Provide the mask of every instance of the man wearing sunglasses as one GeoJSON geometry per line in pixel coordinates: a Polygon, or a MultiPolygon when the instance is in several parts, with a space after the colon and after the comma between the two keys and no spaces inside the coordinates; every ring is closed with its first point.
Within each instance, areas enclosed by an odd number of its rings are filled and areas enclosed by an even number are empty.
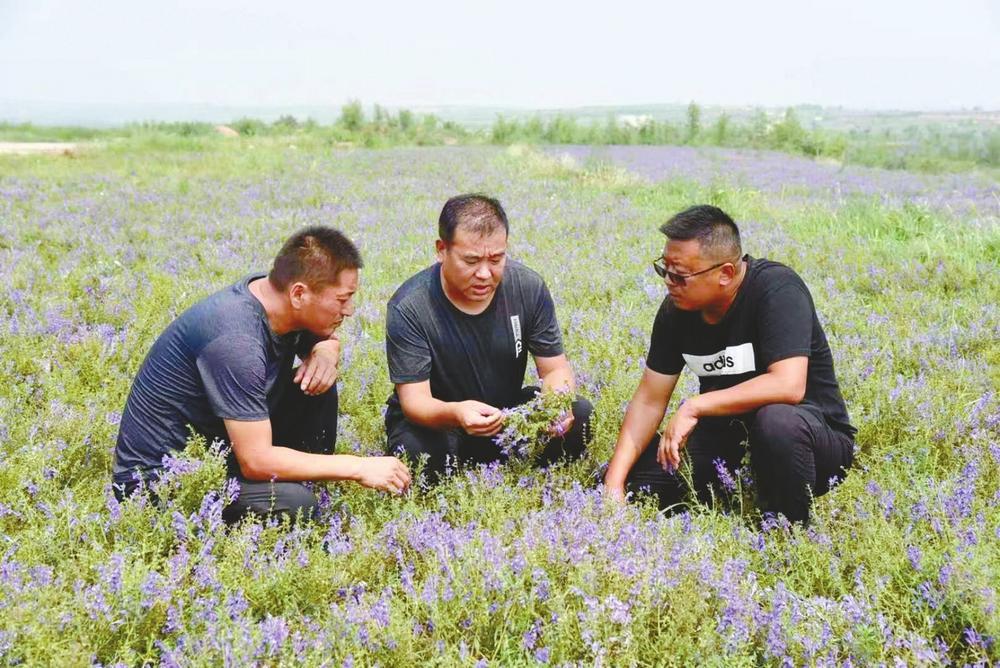
{"type": "Polygon", "coordinates": [[[831,352],[806,285],[794,271],[779,263],[743,255],[738,228],[729,216],[716,207],[701,205],[678,213],[659,229],[668,237],[663,254],[653,262],[656,273],[664,278],[669,293],[655,317],[646,367],[627,411],[604,482],[606,493],[623,500],[628,492],[649,491],[657,494],[661,509],[677,505],[684,500],[684,484],[677,472],[682,448],[688,450],[696,494],[706,504],[722,491],[722,478],[739,468],[748,447],[761,510],[783,514],[793,522],[808,523],[812,498],[827,492],[834,480],[842,479],[853,460],[854,433],[835,375],[831,352]],[[684,366],[699,377],[700,393],[681,402],[660,436],[656,432],[684,366]]]}

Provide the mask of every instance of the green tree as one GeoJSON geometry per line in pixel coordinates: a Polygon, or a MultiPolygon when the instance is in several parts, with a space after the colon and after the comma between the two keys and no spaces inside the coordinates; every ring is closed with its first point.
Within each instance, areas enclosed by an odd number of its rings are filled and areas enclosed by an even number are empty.
{"type": "Polygon", "coordinates": [[[712,132],[714,143],[718,146],[723,146],[726,142],[729,123],[729,117],[726,112],[722,112],[715,122],[712,132]]]}
{"type": "Polygon", "coordinates": [[[242,117],[229,125],[242,136],[255,136],[263,134],[266,128],[265,124],[261,120],[246,117],[242,117]]]}
{"type": "Polygon", "coordinates": [[[572,117],[560,114],[551,120],[548,125],[545,132],[544,139],[548,142],[556,144],[566,144],[576,142],[577,130],[576,120],[572,117]]]}
{"type": "Polygon", "coordinates": [[[278,118],[273,124],[273,128],[284,130],[293,130],[299,127],[299,121],[292,115],[285,114],[278,118]]]}
{"type": "Polygon", "coordinates": [[[760,108],[756,108],[753,113],[750,122],[750,142],[753,147],[761,147],[767,145],[768,136],[769,120],[765,111],[760,108]]]}
{"type": "Polygon", "coordinates": [[[772,131],[774,146],[788,150],[801,151],[805,145],[806,133],[799,122],[793,108],[787,108],[785,112],[783,120],[775,125],[772,131]]]}
{"type": "Polygon", "coordinates": [[[360,101],[356,100],[351,100],[342,106],[340,118],[338,122],[346,129],[351,132],[356,132],[360,130],[364,123],[364,112],[360,101]]]}
{"type": "Polygon", "coordinates": [[[518,124],[516,120],[507,121],[502,114],[499,113],[491,129],[491,141],[496,144],[507,144],[512,141],[518,129],[518,124]]]}
{"type": "Polygon", "coordinates": [[[381,128],[389,125],[390,115],[381,105],[375,103],[373,113],[373,120],[376,126],[381,128]]]}
{"type": "Polygon", "coordinates": [[[523,133],[527,141],[536,142],[541,141],[544,134],[544,125],[540,116],[535,115],[524,124],[523,133]]]}
{"type": "Polygon", "coordinates": [[[693,143],[699,135],[701,128],[701,108],[693,101],[688,105],[687,112],[687,126],[686,143],[693,143]]]}
{"type": "Polygon", "coordinates": [[[639,126],[638,131],[638,141],[642,144],[654,144],[658,143],[658,129],[656,121],[652,119],[648,119],[639,126]]]}
{"type": "Polygon", "coordinates": [[[405,109],[401,109],[398,113],[398,120],[399,126],[403,132],[409,133],[412,129],[414,125],[414,117],[412,111],[405,109]]]}

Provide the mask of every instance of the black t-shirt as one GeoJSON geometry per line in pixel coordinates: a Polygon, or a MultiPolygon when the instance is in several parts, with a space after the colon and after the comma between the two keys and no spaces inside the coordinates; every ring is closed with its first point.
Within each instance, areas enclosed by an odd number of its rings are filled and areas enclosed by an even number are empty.
{"type": "Polygon", "coordinates": [[[790,357],[805,356],[809,357],[805,397],[800,405],[819,411],[830,426],[852,436],[856,431],[851,424],[835,375],[832,355],[807,286],[793,270],[777,262],[747,257],[747,273],[734,301],[720,322],[714,325],[706,323],[699,311],[685,311],[675,307],[669,297],[664,300],[655,318],[647,362],[648,368],[661,374],[676,375],[686,366],[698,376],[702,393],[731,387],[764,373],[771,364],[790,357]]]}
{"type": "MultiPolygon", "coordinates": [[[[500,283],[490,305],[480,314],[472,315],[462,312],[448,300],[441,285],[440,264],[436,263],[407,280],[390,299],[387,310],[386,347],[390,379],[395,385],[430,380],[432,396],[443,401],[478,400],[496,407],[510,407],[517,404],[526,369],[527,353],[540,357],[551,357],[564,353],[552,298],[541,276],[519,263],[508,259],[500,283]]],[[[399,406],[395,391],[389,400],[390,406],[399,406]]]]}
{"type": "Polygon", "coordinates": [[[297,351],[302,356],[311,349],[317,338],[307,332],[293,332],[279,337],[271,330],[264,307],[249,291],[249,283],[265,275],[255,273],[193,305],[169,325],[153,344],[134,381],[121,419],[115,453],[114,475],[116,482],[129,482],[135,470],[147,473],[161,467],[163,456],[170,451],[183,449],[189,436],[189,426],[210,440],[228,438],[223,420],[254,421],[268,419],[282,392],[291,384],[293,360],[297,351]]]}

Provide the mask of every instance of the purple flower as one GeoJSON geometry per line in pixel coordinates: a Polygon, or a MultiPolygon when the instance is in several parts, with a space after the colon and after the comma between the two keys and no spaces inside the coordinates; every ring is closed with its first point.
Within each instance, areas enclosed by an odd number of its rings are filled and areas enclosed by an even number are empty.
{"type": "Polygon", "coordinates": [[[938,580],[940,586],[945,587],[949,584],[954,573],[954,566],[949,562],[945,562],[940,568],[938,580]]]}
{"type": "Polygon", "coordinates": [[[922,552],[917,546],[909,546],[907,549],[907,553],[911,566],[915,570],[920,570],[922,552]]]}
{"type": "Polygon", "coordinates": [[[925,581],[918,586],[918,591],[921,597],[928,606],[932,609],[937,609],[943,604],[943,595],[935,589],[931,583],[927,581],[925,581]]]}
{"type": "Polygon", "coordinates": [[[269,616],[260,623],[260,628],[261,634],[267,654],[271,656],[278,654],[288,637],[289,633],[287,624],[283,618],[269,616]]]}
{"type": "Polygon", "coordinates": [[[737,484],[731,473],[727,468],[724,460],[720,458],[716,458],[713,462],[717,473],[718,478],[723,487],[727,492],[732,493],[736,492],[737,488],[737,484]]]}
{"type": "Polygon", "coordinates": [[[230,619],[235,621],[249,609],[249,605],[241,589],[226,596],[226,611],[230,619]]]}
{"type": "Polygon", "coordinates": [[[535,648],[538,639],[541,632],[542,626],[540,620],[536,620],[530,629],[523,634],[522,639],[522,643],[525,649],[529,651],[535,648]]]}
{"type": "Polygon", "coordinates": [[[392,593],[391,588],[387,587],[383,591],[380,597],[371,608],[371,618],[376,624],[382,628],[388,628],[390,621],[390,604],[392,593]]]}

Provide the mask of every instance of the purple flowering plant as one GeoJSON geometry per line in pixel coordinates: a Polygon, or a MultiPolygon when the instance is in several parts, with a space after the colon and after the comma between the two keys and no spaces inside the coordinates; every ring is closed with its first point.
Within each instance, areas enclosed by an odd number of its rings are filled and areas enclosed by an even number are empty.
{"type": "Polygon", "coordinates": [[[530,461],[540,454],[547,442],[552,438],[562,436],[562,423],[572,412],[573,394],[567,390],[557,390],[537,392],[534,398],[523,404],[503,410],[504,418],[504,428],[492,439],[500,446],[503,453],[512,459],[530,461]]]}
{"type": "MultiPolygon", "coordinates": [[[[1000,336],[997,177],[987,173],[932,176],[835,169],[769,153],[644,147],[608,148],[615,171],[547,157],[544,152],[473,146],[339,151],[325,139],[296,138],[296,148],[270,136],[232,142],[205,136],[167,144],[138,130],[135,138],[69,158],[0,158],[0,663],[16,665],[703,665],[988,665],[1000,663],[1000,405],[996,383],[996,342],[1000,336]],[[132,378],[157,334],[187,306],[254,269],[266,269],[281,241],[302,224],[331,223],[358,241],[366,262],[357,310],[342,329],[339,453],[380,454],[385,446],[381,408],[391,389],[384,357],[384,308],[400,279],[432,263],[437,211],[449,195],[477,189],[499,195],[511,219],[510,253],[543,275],[552,293],[580,394],[595,403],[590,451],[581,461],[544,471],[516,465],[463,470],[427,493],[393,497],[343,483],[317,484],[323,508],[315,523],[292,526],[272,520],[224,526],[220,513],[239,488],[226,481],[223,453],[195,440],[167,461],[163,476],[144,483],[158,494],[117,502],[109,485],[114,438],[132,378]],[[791,526],[781,516],[755,517],[755,504],[699,506],[671,516],[643,503],[621,506],[603,498],[593,475],[607,460],[644,364],[650,325],[666,291],[647,261],[663,248],[657,227],[670,212],[707,200],[731,212],[740,224],[747,252],[787,263],[804,276],[830,342],[836,372],[858,436],[854,465],[840,484],[815,500],[809,528],[791,526]]],[[[507,446],[515,459],[532,454],[570,398],[543,396],[508,417],[507,446]]],[[[714,472],[742,493],[751,486],[745,465],[714,472]]],[[[697,380],[685,371],[677,385],[678,399],[698,392],[697,380]]]]}

